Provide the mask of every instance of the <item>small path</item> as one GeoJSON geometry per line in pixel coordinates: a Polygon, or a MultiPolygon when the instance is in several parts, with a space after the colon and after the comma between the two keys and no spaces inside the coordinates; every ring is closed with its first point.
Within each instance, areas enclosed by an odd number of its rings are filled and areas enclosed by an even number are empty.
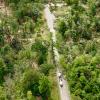
{"type": "MultiPolygon", "coordinates": [[[[45,9],[44,12],[45,12],[45,17],[47,22],[48,27],[51,33],[52,33],[52,40],[53,40],[53,43],[56,43],[56,33],[54,27],[55,16],[50,11],[49,5],[45,5],[45,9]]],[[[58,76],[57,76],[57,81],[59,86],[60,96],[61,97],[61,100],[70,100],[70,95],[69,95],[70,94],[68,89],[68,84],[67,84],[67,81],[64,78],[62,80],[63,81],[63,87],[62,88],[60,87],[59,80],[58,76]]],[[[55,61],[56,61],[56,63],[59,63],[59,54],[58,51],[56,47],[53,47],[53,51],[55,56],[55,61]]],[[[58,73],[59,69],[55,72],[58,73]]],[[[56,74],[57,75],[57,74],[56,74]]]]}

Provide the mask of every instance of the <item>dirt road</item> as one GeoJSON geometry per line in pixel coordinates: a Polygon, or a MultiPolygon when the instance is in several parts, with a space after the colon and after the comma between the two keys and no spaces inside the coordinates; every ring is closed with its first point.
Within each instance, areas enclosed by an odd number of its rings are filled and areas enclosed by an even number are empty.
{"type": "MultiPolygon", "coordinates": [[[[45,16],[47,23],[49,29],[52,34],[52,37],[53,43],[56,43],[56,33],[54,27],[55,16],[50,12],[49,5],[45,5],[45,11],[44,9],[45,15],[45,16]]],[[[57,75],[57,80],[59,87],[60,94],[61,100],[70,100],[70,95],[69,94],[71,93],[69,93],[67,81],[63,78],[62,79],[63,83],[63,87],[60,87],[59,78],[57,75]]],[[[56,47],[53,47],[53,51],[55,56],[55,60],[58,64],[59,62],[59,55],[58,51],[56,47]]],[[[59,69],[58,69],[56,73],[60,72],[59,71],[59,69]]]]}

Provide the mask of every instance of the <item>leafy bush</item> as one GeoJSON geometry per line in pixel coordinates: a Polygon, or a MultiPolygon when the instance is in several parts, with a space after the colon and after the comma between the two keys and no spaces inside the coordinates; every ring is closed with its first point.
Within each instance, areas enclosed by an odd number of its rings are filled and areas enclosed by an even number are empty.
{"type": "Polygon", "coordinates": [[[47,98],[50,97],[51,89],[51,84],[47,77],[46,76],[42,76],[39,82],[39,90],[44,100],[45,99],[47,98]]]}
{"type": "Polygon", "coordinates": [[[67,3],[67,12],[64,17],[62,15],[63,23],[65,23],[60,25],[62,25],[59,29],[59,24],[58,27],[59,30],[60,28],[59,35],[60,33],[64,39],[60,39],[59,44],[59,50],[60,52],[63,56],[63,58],[60,63],[64,69],[64,72],[66,72],[66,76],[69,83],[69,85],[71,93],[72,100],[99,100],[100,96],[99,89],[100,91],[100,72],[99,74],[100,68],[100,52],[99,47],[100,43],[99,38],[100,38],[99,31],[99,14],[98,12],[99,10],[97,5],[99,5],[98,0],[97,1],[93,0],[65,0],[67,3]],[[66,44],[69,47],[67,48],[66,49],[66,44]],[[66,26],[67,27],[62,27],[62,26],[66,26]],[[63,47],[63,51],[62,49],[63,47]]]}
{"type": "Polygon", "coordinates": [[[46,75],[49,75],[50,70],[53,69],[53,65],[49,64],[43,64],[41,65],[40,66],[40,71],[46,75]]]}
{"type": "Polygon", "coordinates": [[[62,36],[64,39],[64,35],[66,30],[66,25],[64,21],[62,21],[59,23],[58,30],[59,32],[62,36]]]}
{"type": "Polygon", "coordinates": [[[28,71],[27,69],[23,75],[22,84],[22,89],[24,93],[26,93],[31,90],[32,94],[35,96],[43,96],[41,97],[46,98],[50,96],[51,89],[50,82],[47,77],[43,75],[41,77],[41,73],[37,72],[36,70],[28,69],[28,71]]]}
{"type": "Polygon", "coordinates": [[[7,96],[3,87],[0,86],[0,100],[6,100],[7,98],[7,96]]]}
{"type": "Polygon", "coordinates": [[[36,41],[31,47],[31,48],[33,52],[37,52],[38,62],[39,65],[44,64],[42,63],[46,62],[47,53],[48,47],[47,48],[46,43],[40,40],[36,40],[36,41]]]}
{"type": "Polygon", "coordinates": [[[39,9],[33,4],[35,3],[24,3],[26,4],[23,3],[21,4],[20,4],[17,11],[16,12],[16,16],[18,20],[18,21],[20,24],[26,21],[27,20],[26,17],[32,18],[34,20],[32,21],[37,21],[37,20],[40,15],[39,9]],[[33,5],[34,5],[34,6],[33,7],[33,5]]]}
{"type": "Polygon", "coordinates": [[[6,71],[4,71],[6,66],[3,59],[1,57],[0,60],[0,83],[4,82],[3,81],[4,76],[5,72],[6,71]]]}
{"type": "Polygon", "coordinates": [[[19,42],[18,38],[13,38],[13,39],[10,45],[11,45],[12,48],[16,50],[16,52],[20,51],[22,49],[22,45],[20,41],[19,42]]]}

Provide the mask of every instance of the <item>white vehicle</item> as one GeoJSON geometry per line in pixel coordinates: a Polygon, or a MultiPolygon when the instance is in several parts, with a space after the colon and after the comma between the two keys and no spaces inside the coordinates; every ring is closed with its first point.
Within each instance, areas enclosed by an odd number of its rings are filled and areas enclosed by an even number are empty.
{"type": "Polygon", "coordinates": [[[63,83],[61,79],[59,82],[61,87],[63,87],[63,83]]]}
{"type": "Polygon", "coordinates": [[[58,77],[61,78],[61,72],[58,72],[58,77]]]}

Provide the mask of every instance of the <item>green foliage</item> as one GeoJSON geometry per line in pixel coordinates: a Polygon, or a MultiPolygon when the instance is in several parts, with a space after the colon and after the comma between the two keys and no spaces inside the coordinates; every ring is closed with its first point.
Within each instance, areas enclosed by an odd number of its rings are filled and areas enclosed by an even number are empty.
{"type": "Polygon", "coordinates": [[[90,14],[94,16],[95,14],[96,16],[96,3],[95,5],[96,0],[88,0],[88,4],[90,12],[90,14]]]}
{"type": "Polygon", "coordinates": [[[43,64],[41,65],[40,66],[40,71],[46,75],[49,75],[50,70],[53,69],[53,65],[49,64],[43,64]]]}
{"type": "Polygon", "coordinates": [[[84,56],[79,56],[81,57],[76,57],[76,59],[74,61],[74,66],[80,66],[85,64],[84,56]]]}
{"type": "Polygon", "coordinates": [[[94,41],[88,41],[86,44],[85,51],[87,54],[90,53],[93,55],[95,55],[97,51],[97,43],[94,41]]]}
{"type": "Polygon", "coordinates": [[[37,52],[38,62],[39,65],[44,64],[42,63],[46,62],[47,52],[48,48],[45,43],[45,42],[40,40],[36,40],[36,41],[32,46],[31,48],[33,52],[37,52]]]}
{"type": "Polygon", "coordinates": [[[3,46],[4,44],[4,36],[0,35],[0,46],[3,46]]]}
{"type": "Polygon", "coordinates": [[[7,3],[13,3],[17,4],[20,0],[6,0],[7,3]]]}
{"type": "MultiPolygon", "coordinates": [[[[100,98],[100,92],[99,94],[100,86],[100,72],[99,74],[100,68],[100,47],[99,49],[100,45],[99,37],[100,39],[99,30],[100,23],[99,20],[99,0],[64,0],[67,4],[66,9],[66,14],[59,17],[64,20],[62,26],[59,27],[59,23],[58,26],[58,34],[61,34],[63,38],[64,39],[60,39],[58,36],[58,43],[59,53],[63,54],[62,55],[62,58],[60,62],[60,63],[64,69],[67,79],[68,80],[71,93],[72,100],[99,100],[100,98]],[[65,23],[66,28],[62,27],[65,23]],[[61,31],[60,33],[59,28],[61,31]]],[[[62,23],[62,20],[57,21],[60,23],[62,23]]]]}
{"type": "Polygon", "coordinates": [[[25,94],[29,92],[27,91],[31,91],[34,96],[42,96],[44,98],[49,97],[51,92],[51,86],[50,82],[46,76],[40,74],[37,70],[29,69],[28,70],[27,69],[23,75],[22,82],[22,89],[25,94]]]}
{"type": "Polygon", "coordinates": [[[30,60],[34,58],[34,55],[32,51],[30,50],[21,50],[19,53],[18,57],[20,58],[18,59],[29,59],[30,60]]]}
{"type": "Polygon", "coordinates": [[[26,3],[20,2],[20,4],[17,11],[16,12],[16,16],[18,20],[19,23],[21,24],[21,23],[26,21],[27,19],[26,20],[27,17],[31,18],[35,21],[37,21],[37,20],[40,15],[39,9],[36,7],[37,6],[33,4],[35,3],[28,3],[24,2],[26,3]],[[33,5],[34,5],[34,6],[33,7],[33,5]]]}
{"type": "Polygon", "coordinates": [[[44,0],[5,0],[5,3],[8,13],[10,9],[11,11],[11,15],[5,16],[7,15],[0,14],[0,85],[3,85],[1,86],[0,87],[0,100],[36,100],[36,97],[40,96],[40,97],[44,99],[50,97],[51,89],[50,82],[47,76],[48,76],[51,69],[52,69],[52,65],[51,64],[47,64],[47,60],[48,48],[49,44],[48,42],[43,40],[42,38],[37,35],[36,37],[34,34],[34,33],[38,32],[39,34],[41,26],[41,25],[43,21],[42,17],[42,13],[43,6],[42,2],[44,2],[44,0]],[[32,39],[28,39],[32,37],[33,41],[28,41],[32,39]],[[39,68],[38,65],[41,66],[39,70],[36,69],[39,68]],[[31,43],[35,40],[36,39],[35,43],[31,43]],[[35,64],[36,64],[36,66],[32,65],[35,64]],[[40,37],[40,41],[39,39],[40,37]],[[42,76],[43,74],[43,78],[42,76]]]}
{"type": "Polygon", "coordinates": [[[93,57],[91,61],[91,64],[94,65],[99,65],[100,63],[100,55],[97,55],[93,57]]]}
{"type": "Polygon", "coordinates": [[[62,36],[64,39],[64,35],[66,30],[66,25],[64,21],[62,21],[59,23],[58,30],[59,32],[62,36]]]}
{"type": "Polygon", "coordinates": [[[26,93],[30,90],[31,90],[33,95],[40,95],[38,85],[39,85],[40,73],[35,71],[31,69],[30,69],[26,70],[26,71],[23,76],[22,83],[23,92],[26,93]]]}
{"type": "Polygon", "coordinates": [[[0,86],[0,100],[7,100],[6,94],[4,88],[0,86]]]}
{"type": "Polygon", "coordinates": [[[39,90],[43,98],[45,99],[45,98],[50,96],[51,90],[51,86],[50,82],[46,76],[42,76],[39,82],[39,90]]]}
{"type": "Polygon", "coordinates": [[[96,18],[95,21],[95,26],[96,32],[100,32],[100,18],[96,18]]]}
{"type": "Polygon", "coordinates": [[[2,83],[4,75],[5,64],[3,59],[1,57],[0,60],[0,83],[2,83]]]}
{"type": "Polygon", "coordinates": [[[73,100],[99,100],[100,96],[99,94],[100,84],[99,77],[100,79],[100,72],[99,74],[100,68],[100,52],[99,48],[100,43],[99,38],[100,38],[99,31],[99,18],[98,9],[96,5],[97,4],[95,0],[91,1],[93,0],[65,0],[67,3],[69,7],[68,7],[66,15],[63,17],[62,17],[66,27],[64,30],[64,33],[63,31],[63,27],[59,27],[59,24],[58,27],[59,34],[61,34],[63,38],[64,36],[64,41],[63,39],[59,41],[58,46],[60,52],[63,56],[63,57],[60,62],[60,63],[64,69],[65,74],[66,72],[67,79],[69,83],[72,99],[73,100]],[[60,29],[63,32],[63,33],[63,36],[59,30],[60,29]],[[62,47],[63,49],[63,50],[61,49],[62,47]]]}
{"type": "Polygon", "coordinates": [[[35,24],[32,20],[30,20],[24,23],[23,24],[23,30],[25,34],[26,32],[26,35],[34,32],[35,24]]]}
{"type": "Polygon", "coordinates": [[[12,73],[13,75],[14,67],[14,61],[13,57],[9,54],[10,55],[6,55],[4,58],[5,64],[6,64],[5,73],[12,73]]]}
{"type": "Polygon", "coordinates": [[[2,49],[3,49],[2,54],[10,54],[8,53],[12,52],[12,50],[10,46],[11,45],[6,44],[2,49]]]}
{"type": "Polygon", "coordinates": [[[80,40],[81,38],[89,40],[91,39],[96,30],[94,30],[94,25],[96,29],[95,23],[96,25],[97,23],[97,28],[99,23],[100,22],[94,22],[94,20],[93,16],[96,15],[96,9],[94,1],[92,3],[90,0],[89,4],[89,8],[88,12],[83,6],[84,5],[79,2],[81,0],[68,0],[68,2],[73,3],[70,6],[71,9],[68,9],[66,15],[64,16],[67,16],[63,18],[63,22],[62,19],[59,23],[61,24],[58,25],[58,29],[59,33],[61,33],[65,40],[67,37],[67,39],[72,38],[74,42],[75,41],[76,42],[80,40]],[[87,20],[87,21],[84,20],[88,19],[87,20]],[[90,11],[90,15],[89,13],[90,11]]]}
{"type": "Polygon", "coordinates": [[[27,94],[27,99],[30,100],[35,100],[35,97],[32,96],[32,92],[30,91],[28,91],[27,94]]]}
{"type": "Polygon", "coordinates": [[[0,74],[1,72],[0,79],[1,82],[0,83],[4,81],[4,76],[10,73],[11,74],[13,74],[14,69],[13,71],[14,66],[13,68],[14,62],[13,54],[14,54],[10,46],[9,45],[5,45],[5,46],[1,48],[0,53],[0,58],[1,64],[0,68],[1,66],[0,70],[1,68],[0,74]]]}
{"type": "Polygon", "coordinates": [[[16,50],[16,52],[22,49],[22,45],[20,41],[19,42],[18,38],[13,38],[12,42],[11,43],[11,47],[16,50]]]}
{"type": "Polygon", "coordinates": [[[86,4],[88,0],[82,0],[80,1],[84,4],[86,4]]]}
{"type": "Polygon", "coordinates": [[[65,0],[65,1],[68,5],[77,4],[79,0],[65,0]]]}
{"type": "Polygon", "coordinates": [[[40,41],[36,40],[35,44],[33,44],[31,48],[32,48],[33,51],[39,51],[37,52],[42,51],[40,52],[44,53],[46,52],[46,48],[42,45],[42,41],[40,41]]]}

